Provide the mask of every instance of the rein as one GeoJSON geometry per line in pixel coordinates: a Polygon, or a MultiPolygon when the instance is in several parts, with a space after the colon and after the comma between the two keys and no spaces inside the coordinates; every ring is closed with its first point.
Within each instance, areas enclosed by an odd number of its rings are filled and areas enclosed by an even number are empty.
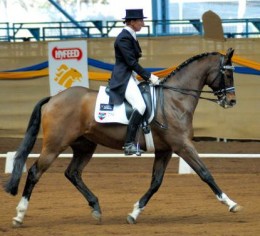
{"type": "Polygon", "coordinates": [[[218,99],[213,99],[200,96],[190,93],[188,92],[204,93],[215,94],[215,92],[213,91],[207,91],[191,89],[187,89],[174,87],[162,84],[158,84],[160,85],[155,85],[156,88],[158,88],[157,91],[157,98],[160,98],[157,104],[155,112],[155,116],[154,121],[156,125],[163,129],[167,129],[168,128],[168,124],[167,119],[165,114],[164,103],[164,96],[163,89],[167,89],[173,91],[178,92],[182,94],[191,96],[198,99],[202,99],[210,101],[216,103],[218,103],[218,99]],[[157,121],[157,116],[158,106],[160,102],[160,107],[162,110],[162,114],[164,122],[163,124],[157,121]]]}
{"type": "MultiPolygon", "coordinates": [[[[202,99],[217,103],[218,99],[213,99],[200,96],[192,94],[193,93],[188,93],[190,92],[203,93],[214,94],[220,91],[213,92],[215,91],[207,91],[191,89],[187,89],[174,87],[162,84],[156,86],[173,91],[178,92],[185,95],[193,96],[195,98],[202,99]]],[[[158,90],[161,91],[160,94],[161,96],[162,90],[158,90]]]]}

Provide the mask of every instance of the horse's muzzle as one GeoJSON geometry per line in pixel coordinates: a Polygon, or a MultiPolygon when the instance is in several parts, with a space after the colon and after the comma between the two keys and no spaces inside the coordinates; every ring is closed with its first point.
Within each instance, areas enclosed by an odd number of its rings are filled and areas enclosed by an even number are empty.
{"type": "Polygon", "coordinates": [[[236,98],[235,93],[231,92],[233,93],[227,93],[226,95],[219,97],[218,102],[218,104],[222,107],[226,109],[227,108],[232,108],[236,103],[236,98]]]}

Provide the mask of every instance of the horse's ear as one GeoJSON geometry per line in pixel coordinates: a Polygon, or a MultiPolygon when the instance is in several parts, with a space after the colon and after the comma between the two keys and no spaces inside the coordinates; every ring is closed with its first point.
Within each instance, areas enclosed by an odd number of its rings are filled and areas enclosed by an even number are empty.
{"type": "Polygon", "coordinates": [[[227,60],[231,60],[232,57],[234,52],[234,49],[230,48],[229,48],[226,53],[226,56],[227,60]]]}
{"type": "Polygon", "coordinates": [[[234,51],[234,50],[235,49],[229,48],[226,53],[225,58],[225,63],[231,63],[231,61],[234,51]]]}

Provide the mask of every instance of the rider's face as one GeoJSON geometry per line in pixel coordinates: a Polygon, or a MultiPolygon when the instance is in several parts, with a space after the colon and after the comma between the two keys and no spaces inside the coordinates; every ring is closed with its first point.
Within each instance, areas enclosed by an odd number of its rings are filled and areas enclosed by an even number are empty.
{"type": "Polygon", "coordinates": [[[142,19],[137,19],[135,20],[131,20],[131,23],[130,24],[132,29],[136,32],[140,31],[141,29],[144,25],[144,20],[142,19]]]}

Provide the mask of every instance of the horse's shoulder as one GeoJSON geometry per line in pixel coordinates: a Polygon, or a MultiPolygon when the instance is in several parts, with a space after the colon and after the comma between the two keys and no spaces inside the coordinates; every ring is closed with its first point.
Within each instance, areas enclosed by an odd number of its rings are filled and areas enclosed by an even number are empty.
{"type": "Polygon", "coordinates": [[[72,94],[84,95],[87,94],[96,94],[97,92],[96,90],[82,86],[72,86],[74,87],[69,87],[71,88],[67,89],[67,93],[72,94]]]}

